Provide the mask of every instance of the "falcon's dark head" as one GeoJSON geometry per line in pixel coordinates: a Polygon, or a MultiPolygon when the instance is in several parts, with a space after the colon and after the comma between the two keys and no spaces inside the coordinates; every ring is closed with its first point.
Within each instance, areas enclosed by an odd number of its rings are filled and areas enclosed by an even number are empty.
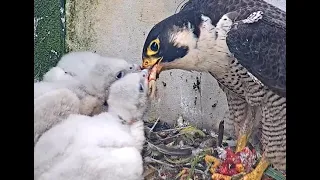
{"type": "Polygon", "coordinates": [[[158,65],[157,73],[159,74],[161,70],[172,69],[182,69],[191,70],[187,67],[189,62],[184,59],[191,51],[197,47],[197,43],[200,33],[199,25],[203,22],[201,14],[193,11],[185,11],[171,16],[165,19],[154,26],[149,33],[147,37],[143,48],[142,57],[143,62],[142,64],[142,68],[152,68],[155,64],[159,64],[158,65]]]}

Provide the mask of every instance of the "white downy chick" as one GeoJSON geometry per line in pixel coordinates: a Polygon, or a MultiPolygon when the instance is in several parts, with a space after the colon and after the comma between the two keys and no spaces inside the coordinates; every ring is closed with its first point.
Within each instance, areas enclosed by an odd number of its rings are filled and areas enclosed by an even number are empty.
{"type": "Polygon", "coordinates": [[[35,109],[34,113],[34,137],[35,143],[40,136],[54,125],[60,122],[71,113],[89,115],[97,114],[106,109],[105,104],[110,85],[117,80],[121,78],[126,74],[137,71],[139,68],[137,65],[131,64],[122,59],[103,57],[97,54],[89,52],[74,52],[64,55],[59,63],[64,69],[57,67],[52,68],[44,77],[46,78],[43,81],[34,83],[34,105],[35,109]],[[73,100],[76,96],[79,100],[73,100]]]}
{"type": "Polygon", "coordinates": [[[109,107],[108,111],[92,117],[81,115],[70,115],[68,119],[48,130],[39,140],[34,149],[34,180],[76,180],[80,179],[91,180],[142,180],[143,164],[141,153],[142,147],[145,140],[142,116],[148,104],[147,94],[148,90],[147,72],[145,70],[139,73],[134,73],[128,74],[123,78],[115,82],[111,86],[108,101],[109,107]]]}
{"type": "Polygon", "coordinates": [[[73,77],[69,74],[64,71],[64,70],[59,67],[55,67],[51,68],[45,75],[44,73],[43,80],[45,82],[52,82],[64,80],[73,80],[73,77]]]}

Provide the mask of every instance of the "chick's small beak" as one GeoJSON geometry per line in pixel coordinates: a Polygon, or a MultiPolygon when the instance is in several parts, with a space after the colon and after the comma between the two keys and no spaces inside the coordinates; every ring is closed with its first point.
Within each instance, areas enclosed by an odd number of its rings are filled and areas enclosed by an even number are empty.
{"type": "Polygon", "coordinates": [[[148,80],[150,72],[150,70],[148,69],[143,69],[141,72],[144,78],[144,82],[147,86],[149,82],[148,80]]]}
{"type": "Polygon", "coordinates": [[[143,69],[141,72],[143,76],[143,78],[144,76],[146,80],[148,76],[150,72],[149,73],[149,69],[143,69]]]}
{"type": "Polygon", "coordinates": [[[141,67],[137,64],[133,64],[132,66],[134,71],[142,70],[141,69],[141,67]]]}

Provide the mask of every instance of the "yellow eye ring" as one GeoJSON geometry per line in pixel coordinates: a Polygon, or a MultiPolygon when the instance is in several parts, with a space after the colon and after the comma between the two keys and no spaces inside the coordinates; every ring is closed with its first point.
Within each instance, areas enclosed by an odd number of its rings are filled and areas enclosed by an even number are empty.
{"type": "Polygon", "coordinates": [[[149,56],[151,56],[157,54],[160,48],[160,41],[158,38],[154,40],[150,42],[150,43],[147,49],[147,53],[145,53],[149,56]]]}

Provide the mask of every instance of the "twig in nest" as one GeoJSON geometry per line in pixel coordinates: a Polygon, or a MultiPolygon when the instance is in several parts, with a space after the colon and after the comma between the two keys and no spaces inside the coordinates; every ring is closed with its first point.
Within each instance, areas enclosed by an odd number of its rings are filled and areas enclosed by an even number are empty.
{"type": "Polygon", "coordinates": [[[190,149],[178,149],[166,147],[166,146],[161,144],[157,146],[149,142],[148,141],[148,145],[149,145],[151,149],[155,149],[161,153],[168,155],[175,156],[190,156],[192,154],[192,150],[190,149]]]}
{"type": "Polygon", "coordinates": [[[208,175],[210,173],[208,173],[213,163],[214,162],[209,162],[207,165],[206,170],[205,168],[204,174],[208,175]]]}
{"type": "Polygon", "coordinates": [[[172,164],[179,165],[184,164],[190,162],[191,158],[192,157],[183,158],[185,159],[172,160],[165,155],[164,154],[164,159],[170,163],[172,164]]]}
{"type": "Polygon", "coordinates": [[[201,172],[201,174],[205,174],[204,173],[202,170],[196,169],[197,164],[201,161],[202,161],[204,156],[202,155],[197,155],[199,156],[195,156],[191,161],[190,167],[191,166],[188,173],[187,179],[190,179],[192,175],[193,177],[195,173],[195,171],[201,172]]]}
{"type": "Polygon", "coordinates": [[[158,117],[154,124],[151,128],[149,132],[153,131],[153,130],[159,121],[160,117],[158,117]]]}
{"type": "Polygon", "coordinates": [[[169,139],[175,138],[184,134],[186,133],[180,133],[178,134],[177,134],[173,136],[168,137],[163,139],[160,139],[161,141],[165,141],[169,139]]]}
{"type": "Polygon", "coordinates": [[[176,167],[175,166],[161,161],[159,160],[154,159],[150,157],[146,157],[145,156],[144,161],[148,163],[152,163],[152,162],[167,166],[168,166],[172,168],[176,167]]]}
{"type": "MultiPolygon", "coordinates": [[[[194,171],[202,174],[205,174],[205,172],[199,169],[195,168],[194,167],[194,171]]],[[[190,169],[191,167],[191,165],[187,165],[189,166],[184,166],[182,167],[190,169]]]]}
{"type": "MultiPolygon", "coordinates": [[[[189,179],[188,178],[189,174],[190,176],[190,167],[183,167],[183,170],[179,172],[181,173],[177,174],[175,178],[178,179],[180,176],[180,180],[186,179],[187,180],[190,180],[191,179],[189,176],[189,179]]],[[[201,174],[202,175],[202,179],[205,179],[206,176],[203,171],[198,169],[194,169],[194,171],[201,174]]]]}
{"type": "Polygon", "coordinates": [[[191,126],[185,126],[187,127],[182,127],[171,129],[162,130],[162,132],[173,131],[184,129],[189,127],[191,126]]]}
{"type": "Polygon", "coordinates": [[[224,120],[223,120],[221,121],[220,121],[219,125],[218,136],[217,147],[221,147],[223,139],[224,129],[224,120]]]}
{"type": "Polygon", "coordinates": [[[151,168],[155,170],[156,172],[157,170],[158,176],[161,176],[161,174],[160,170],[149,164],[149,166],[148,164],[149,168],[151,168]]]}
{"type": "MultiPolygon", "coordinates": [[[[153,176],[156,171],[159,171],[157,169],[153,167],[154,168],[149,167],[152,165],[148,165],[148,169],[145,169],[143,173],[143,177],[145,178],[151,176],[153,176]]],[[[159,175],[159,172],[158,173],[159,175]]]]}

